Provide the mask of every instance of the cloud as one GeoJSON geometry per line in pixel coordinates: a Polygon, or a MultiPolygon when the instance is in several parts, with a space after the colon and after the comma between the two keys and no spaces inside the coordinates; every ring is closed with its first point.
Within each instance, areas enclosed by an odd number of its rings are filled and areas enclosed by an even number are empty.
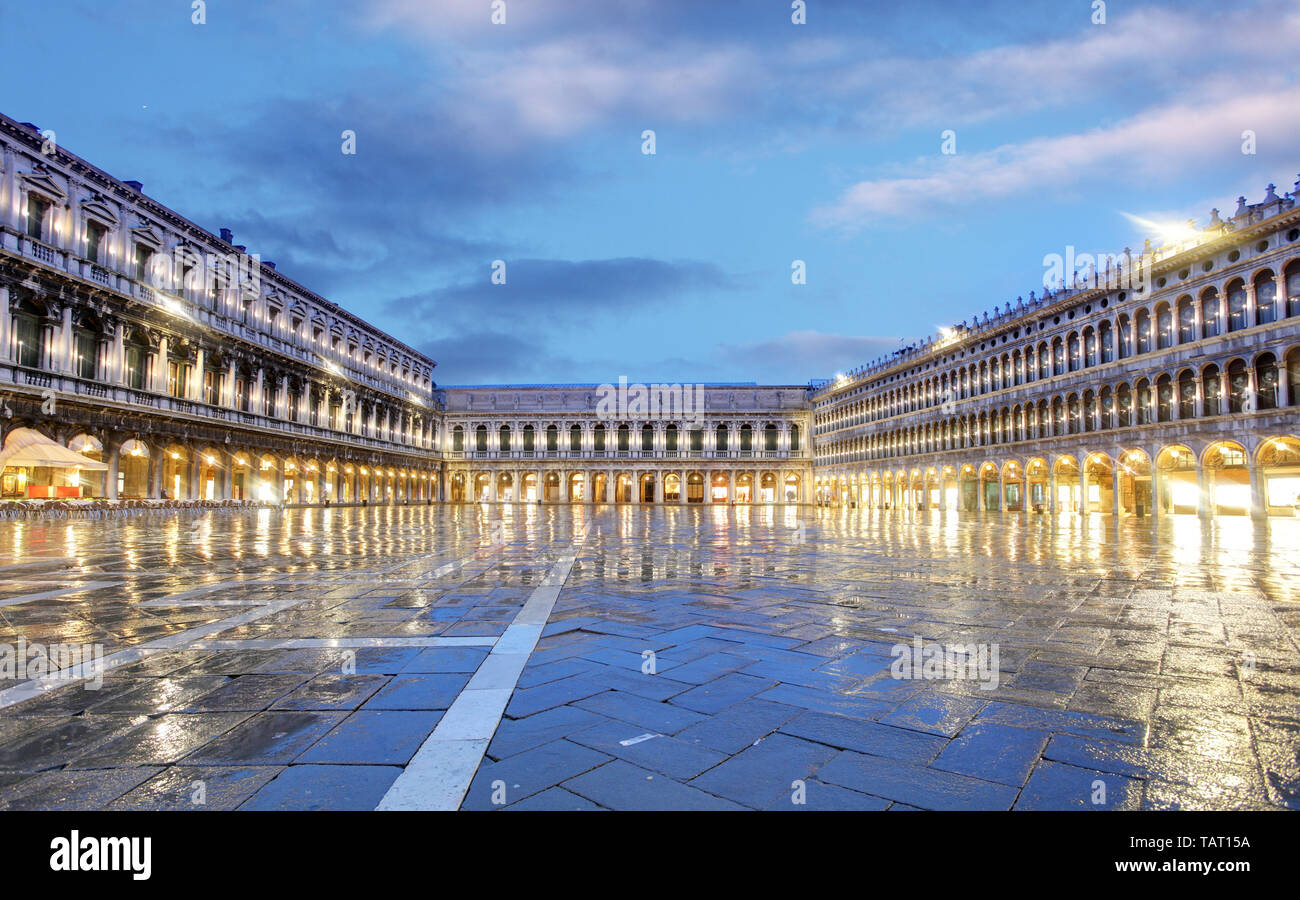
{"type": "Polygon", "coordinates": [[[775,339],[739,344],[725,344],[718,347],[718,358],[736,371],[752,371],[758,363],[765,373],[771,373],[786,383],[804,383],[814,377],[823,377],[830,372],[851,369],[882,354],[898,349],[899,339],[894,337],[852,336],[805,330],[789,332],[775,339]]]}
{"type": "Polygon", "coordinates": [[[399,298],[388,305],[390,315],[445,315],[449,310],[466,311],[476,319],[491,318],[519,323],[521,315],[536,323],[563,315],[595,316],[657,311],[686,301],[693,292],[735,289],[734,280],[713,263],[688,260],[671,261],[632,257],[590,260],[521,259],[505,261],[505,284],[492,283],[490,262],[484,259],[481,274],[423,294],[399,298]]]}
{"type": "Polygon", "coordinates": [[[917,160],[905,174],[861,181],[846,189],[834,203],[814,209],[809,219],[819,226],[855,229],[885,218],[919,216],[1043,189],[1056,192],[1103,179],[1110,185],[1179,180],[1196,168],[1224,167],[1241,158],[1241,135],[1246,128],[1258,132],[1261,165],[1273,158],[1280,167],[1293,150],[1292,136],[1300,132],[1300,87],[1265,93],[1220,99],[1212,103],[1184,102],[1145,112],[1113,126],[1005,145],[989,151],[917,160]]]}

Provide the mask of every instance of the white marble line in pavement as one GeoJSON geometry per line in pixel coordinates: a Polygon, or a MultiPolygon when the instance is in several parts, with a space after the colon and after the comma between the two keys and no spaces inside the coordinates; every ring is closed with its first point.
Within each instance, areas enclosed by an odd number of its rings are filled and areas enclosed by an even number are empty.
{"type": "Polygon", "coordinates": [[[457,810],[462,802],[508,704],[518,680],[538,640],[576,558],[576,549],[585,534],[586,523],[573,534],[573,550],[562,555],[532,594],[430,734],[378,804],[377,810],[457,810]]]}
{"type": "Polygon", "coordinates": [[[65,586],[58,589],[0,599],[0,607],[5,607],[40,600],[53,598],[68,594],[91,590],[119,586],[123,583],[112,581],[108,582],[98,581],[65,586]]]}
{"type": "Polygon", "coordinates": [[[439,636],[421,637],[399,636],[370,636],[350,638],[318,638],[218,640],[193,642],[187,649],[202,651],[282,649],[343,649],[433,647],[491,647],[498,639],[491,636],[439,636]]]}
{"type": "MultiPolygon", "coordinates": [[[[309,595],[292,599],[277,601],[251,597],[239,604],[255,607],[242,613],[107,655],[97,664],[82,663],[41,678],[33,679],[0,691],[0,710],[55,690],[72,685],[133,663],[153,654],[170,650],[187,649],[208,636],[273,615],[315,598],[309,595]]],[[[474,557],[466,557],[446,563],[435,571],[446,574],[461,567],[474,557]]],[[[310,639],[273,640],[277,645],[310,639]]],[[[494,639],[477,637],[479,647],[494,639]]],[[[252,641],[244,641],[239,649],[251,648],[252,641]]],[[[445,642],[459,639],[443,638],[445,642]]],[[[293,646],[282,649],[298,649],[293,646]]]]}

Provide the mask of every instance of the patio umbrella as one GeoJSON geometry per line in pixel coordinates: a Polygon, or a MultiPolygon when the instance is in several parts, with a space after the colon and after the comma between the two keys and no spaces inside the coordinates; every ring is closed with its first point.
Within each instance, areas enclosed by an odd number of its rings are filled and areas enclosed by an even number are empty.
{"type": "Polygon", "coordinates": [[[80,468],[86,470],[107,470],[108,466],[50,440],[35,430],[20,427],[15,429],[8,435],[0,452],[0,469],[7,466],[23,467],[80,468]]]}

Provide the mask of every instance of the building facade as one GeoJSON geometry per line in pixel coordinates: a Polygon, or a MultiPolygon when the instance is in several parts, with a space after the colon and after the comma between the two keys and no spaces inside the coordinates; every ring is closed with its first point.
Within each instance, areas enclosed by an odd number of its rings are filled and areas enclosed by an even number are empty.
{"type": "MultiPolygon", "coordinates": [[[[82,473],[69,489],[82,496],[334,502],[423,500],[436,496],[439,412],[433,399],[433,361],[290,280],[234,243],[229,230],[216,237],[146,196],[139,183],[119,181],[59,147],[34,126],[0,117],[0,432],[28,426],[109,466],[105,473],[82,473]]],[[[8,473],[0,493],[23,497],[25,473],[8,473]]],[[[39,480],[60,477],[36,471],[39,480]]]]}
{"type": "Polygon", "coordinates": [[[891,357],[825,383],[813,391],[816,501],[856,507],[1128,515],[1195,514],[1295,515],[1300,504],[1300,183],[1294,193],[1278,197],[1272,185],[1257,205],[1239,199],[1237,213],[1224,222],[1214,210],[1208,226],[1165,248],[1121,261],[1112,272],[992,315],[970,326],[964,324],[891,357]]]}
{"type": "Polygon", "coordinates": [[[632,503],[809,503],[811,462],[807,386],[709,385],[632,385],[632,392],[645,388],[646,410],[622,407],[623,416],[604,409],[602,403],[613,399],[614,385],[574,385],[473,387],[448,388],[442,392],[449,500],[485,501],[632,503]],[[677,399],[689,394],[687,403],[659,402],[660,395],[677,399]]]}

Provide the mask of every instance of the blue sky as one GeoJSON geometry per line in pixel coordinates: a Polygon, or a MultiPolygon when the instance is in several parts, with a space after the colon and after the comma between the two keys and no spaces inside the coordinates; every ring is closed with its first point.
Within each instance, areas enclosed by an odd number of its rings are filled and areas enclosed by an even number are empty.
{"type": "Polygon", "coordinates": [[[59,143],[213,231],[224,227],[283,272],[434,357],[441,384],[642,380],[803,383],[855,365],[1040,287],[1047,253],[1119,251],[1152,236],[1123,214],[1169,223],[1233,211],[1238,194],[1257,203],[1269,181],[1288,192],[1300,171],[1300,10],[1294,2],[1109,2],[1099,25],[1090,0],[1032,3],[807,1],[806,25],[793,25],[786,0],[705,4],[692,0],[506,0],[506,24],[492,25],[489,0],[209,1],[199,26],[187,1],[47,2],[5,9],[0,40],[5,77],[0,112],[56,131],[59,143]],[[806,262],[807,284],[791,284],[793,260],[806,262]],[[341,153],[343,130],[356,132],[356,155],[341,153]],[[495,259],[506,261],[506,284],[490,282],[495,259]],[[956,154],[941,153],[943,131],[956,132],[956,154]],[[656,132],[656,154],[641,153],[644,130],[656,132]],[[1255,153],[1242,153],[1242,131],[1255,132],[1255,153]]]}

